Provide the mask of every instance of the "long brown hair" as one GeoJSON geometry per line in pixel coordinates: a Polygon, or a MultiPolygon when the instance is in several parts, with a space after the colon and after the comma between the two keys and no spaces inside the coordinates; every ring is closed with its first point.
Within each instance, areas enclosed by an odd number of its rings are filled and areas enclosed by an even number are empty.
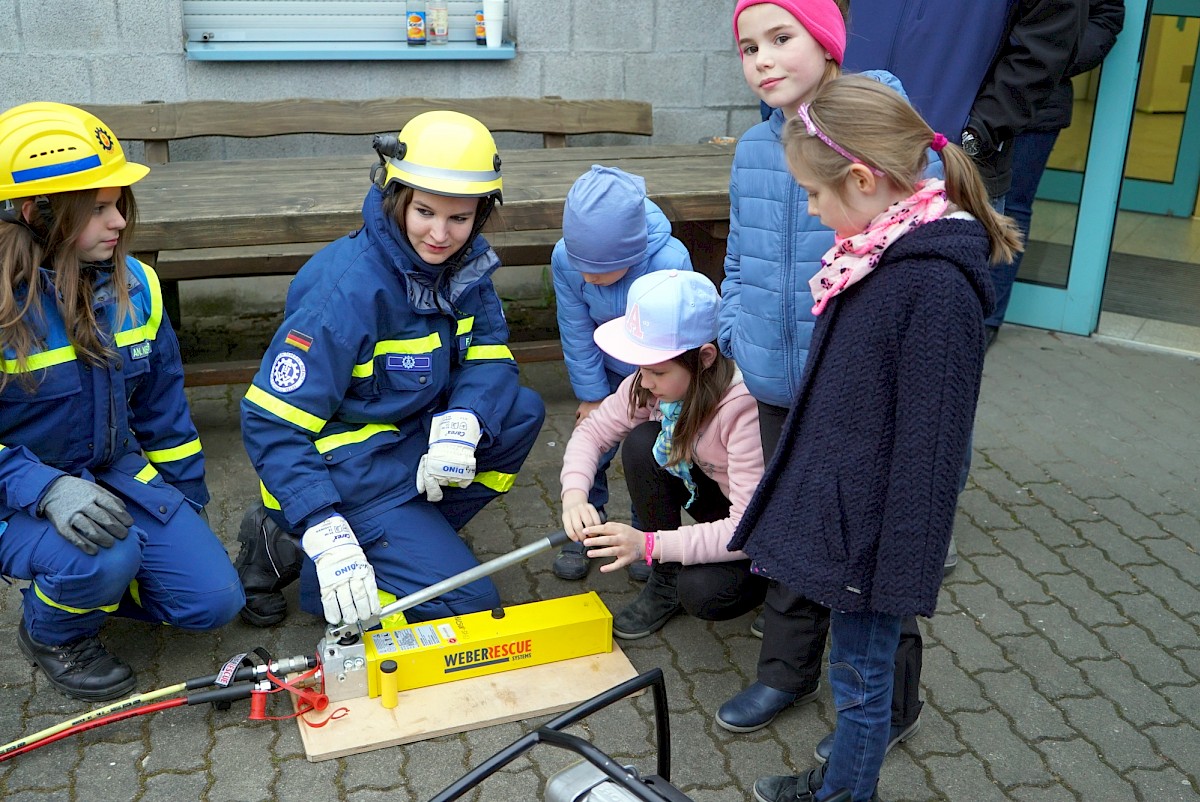
{"type": "MultiPolygon", "coordinates": [[[[29,356],[44,345],[45,321],[42,305],[42,266],[51,271],[58,311],[78,358],[97,366],[116,358],[110,330],[132,313],[125,262],[136,221],[136,206],[131,188],[123,186],[117,207],[126,220],[126,227],[120,232],[113,256],[112,291],[116,300],[115,321],[97,321],[93,307],[95,271],[84,268],[77,241],[95,212],[98,189],[49,194],[47,211],[35,213],[27,226],[13,223],[0,224],[0,348],[14,351],[20,377],[32,387],[32,379],[27,369],[29,356]]],[[[0,371],[0,389],[11,378],[7,371],[0,371]]],[[[20,210],[26,199],[15,199],[11,202],[20,210]]]]}
{"type": "MultiPolygon", "coordinates": [[[[723,355],[713,342],[715,358],[706,368],[703,364],[700,348],[694,348],[670,360],[684,367],[690,374],[689,384],[682,402],[680,414],[672,439],[672,446],[668,464],[674,465],[682,461],[693,461],[695,454],[695,443],[704,427],[715,414],[720,401],[731,384],[736,368],[734,362],[723,355]]],[[[630,389],[629,408],[630,417],[634,416],[639,408],[649,407],[653,401],[653,395],[641,385],[640,368],[630,389]]]]}
{"type": "MultiPolygon", "coordinates": [[[[927,153],[935,134],[921,116],[895,91],[877,81],[861,76],[844,76],[821,86],[808,107],[809,118],[820,131],[869,167],[882,171],[884,179],[901,188],[915,190],[927,166],[927,153]]],[[[954,143],[947,143],[940,152],[944,168],[946,192],[950,201],[976,218],[984,226],[991,246],[992,263],[1009,262],[1023,247],[1019,230],[1011,218],[998,214],[991,205],[983,182],[971,158],[954,143]]],[[[805,123],[799,116],[786,123],[782,139],[789,165],[794,171],[802,166],[805,173],[842,194],[853,163],[824,143],[820,138],[809,134],[805,123]]]]}

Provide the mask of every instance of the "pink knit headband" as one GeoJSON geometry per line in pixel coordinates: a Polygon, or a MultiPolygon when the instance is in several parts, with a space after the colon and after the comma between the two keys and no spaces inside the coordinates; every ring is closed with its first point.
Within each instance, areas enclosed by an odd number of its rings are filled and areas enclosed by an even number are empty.
{"type": "Polygon", "coordinates": [[[829,52],[836,63],[842,65],[846,44],[845,20],[835,0],[738,0],[733,15],[733,29],[736,42],[740,40],[738,21],[740,14],[748,7],[764,3],[777,6],[787,11],[797,19],[817,42],[829,52]]]}

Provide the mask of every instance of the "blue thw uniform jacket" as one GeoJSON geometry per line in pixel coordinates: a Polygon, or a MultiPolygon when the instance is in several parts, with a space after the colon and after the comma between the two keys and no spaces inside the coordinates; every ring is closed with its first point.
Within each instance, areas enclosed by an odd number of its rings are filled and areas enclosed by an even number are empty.
{"type": "MultiPolygon", "coordinates": [[[[163,523],[170,519],[185,497],[198,509],[209,502],[200,440],[193,424],[183,386],[183,374],[176,337],[164,314],[158,278],[150,267],[128,257],[126,277],[133,310],[114,330],[118,359],[98,367],[78,359],[57,308],[53,272],[43,269],[39,289],[44,320],[37,333],[44,346],[31,355],[22,368],[11,349],[4,349],[3,371],[10,375],[0,395],[0,534],[6,527],[5,522],[20,511],[31,516],[51,483],[65,475],[91,477],[121,492],[163,523]]],[[[104,325],[117,318],[110,273],[97,276],[94,297],[95,316],[104,325]]]]}
{"type": "MultiPolygon", "coordinates": [[[[482,434],[479,449],[487,448],[518,395],[518,368],[507,345],[508,329],[490,277],[500,262],[483,237],[477,237],[459,271],[438,297],[433,291],[436,270],[419,259],[394,220],[383,211],[381,191],[373,187],[363,203],[364,228],[323,248],[302,268],[289,289],[284,321],[263,358],[262,365],[242,403],[243,440],[263,485],[263,502],[297,532],[337,511],[348,518],[399,505],[417,496],[415,477],[418,462],[427,449],[431,415],[452,408],[467,408],[479,418],[482,434]]],[[[488,485],[513,481],[509,474],[477,474],[475,481],[488,485]]]]}

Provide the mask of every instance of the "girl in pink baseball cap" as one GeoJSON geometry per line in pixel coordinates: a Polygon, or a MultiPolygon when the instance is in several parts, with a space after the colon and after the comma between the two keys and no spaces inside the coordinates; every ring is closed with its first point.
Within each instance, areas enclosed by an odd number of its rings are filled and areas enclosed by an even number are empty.
{"type": "Polygon", "coordinates": [[[598,327],[592,336],[600,349],[620,360],[640,367],[575,428],[566,447],[561,475],[564,528],[573,541],[584,543],[590,557],[612,559],[599,570],[609,573],[639,560],[652,568],[640,595],[614,617],[613,635],[626,640],[643,638],[662,628],[670,618],[683,611],[706,620],[724,620],[746,614],[762,602],[767,580],[751,572],[747,556],[726,547],[764,471],[756,403],[746,390],[737,367],[714,346],[719,299],[715,285],[699,272],[668,270],[644,274],[630,285],[624,315],[598,327]],[[637,526],[603,519],[587,499],[600,457],[619,444],[637,526]],[[684,508],[696,523],[683,523],[684,508]]]}

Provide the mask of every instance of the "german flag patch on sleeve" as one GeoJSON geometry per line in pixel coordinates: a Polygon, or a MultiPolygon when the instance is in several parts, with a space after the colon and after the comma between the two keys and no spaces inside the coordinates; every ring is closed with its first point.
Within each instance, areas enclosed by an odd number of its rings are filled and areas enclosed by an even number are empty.
{"type": "Polygon", "coordinates": [[[311,347],[313,340],[310,336],[302,333],[297,330],[290,330],[285,339],[285,344],[293,347],[306,353],[311,347]]]}

